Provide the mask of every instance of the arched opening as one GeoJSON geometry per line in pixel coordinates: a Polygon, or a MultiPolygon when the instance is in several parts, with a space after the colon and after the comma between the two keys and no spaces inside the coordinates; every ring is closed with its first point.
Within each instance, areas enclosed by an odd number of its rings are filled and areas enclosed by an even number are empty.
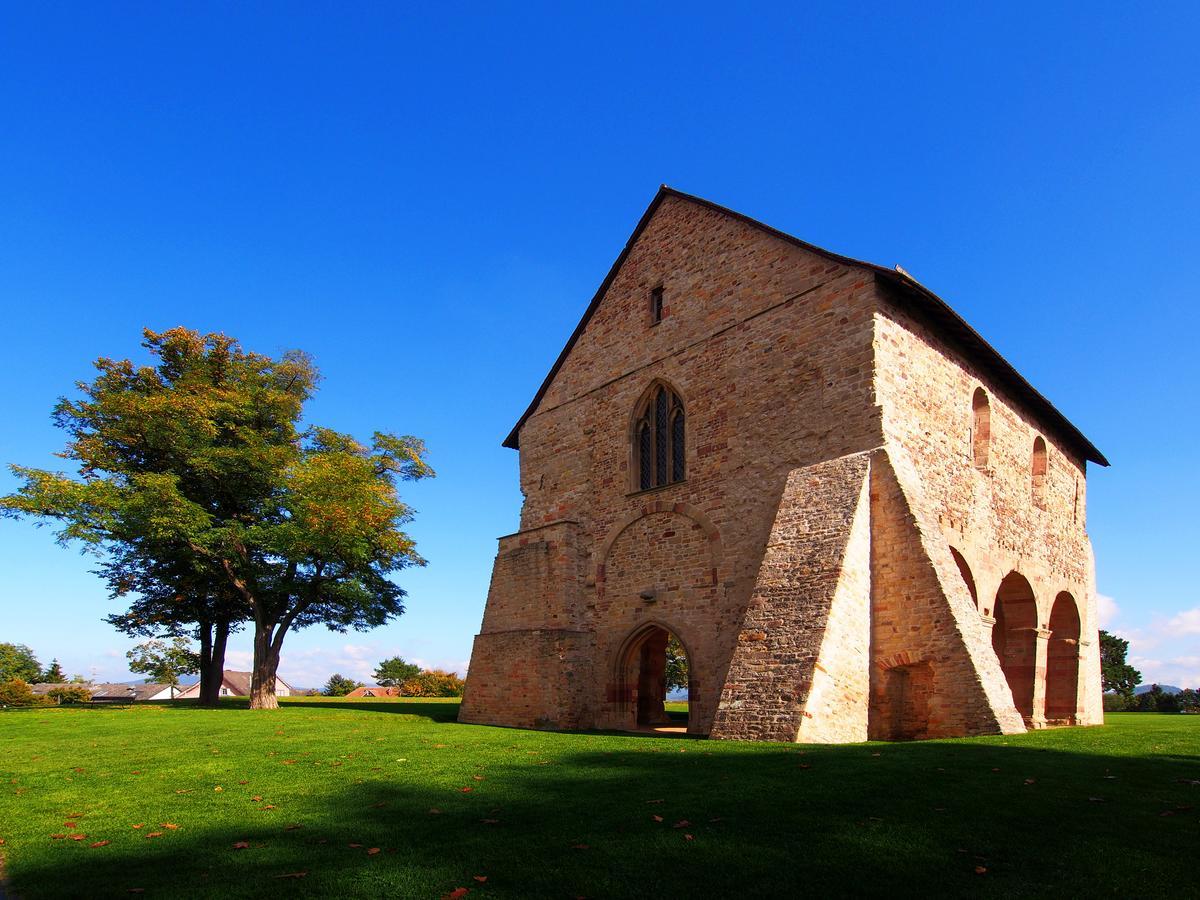
{"type": "Polygon", "coordinates": [[[1052,607],[1049,626],[1051,632],[1048,649],[1046,685],[1046,718],[1048,723],[1070,725],[1078,720],[1079,643],[1081,631],[1080,619],[1076,602],[1069,592],[1061,592],[1057,596],[1052,607]]]}
{"type": "Polygon", "coordinates": [[[677,393],[664,384],[656,383],[645,395],[636,410],[632,438],[636,490],[645,490],[683,481],[686,475],[685,412],[683,404],[677,393]]]}
{"type": "Polygon", "coordinates": [[[974,393],[972,403],[972,412],[973,418],[971,435],[972,445],[972,454],[974,465],[979,468],[985,468],[988,464],[990,445],[990,404],[987,393],[981,388],[977,388],[974,393]]]}
{"type": "Polygon", "coordinates": [[[1031,475],[1032,499],[1039,506],[1043,504],[1045,500],[1048,463],[1046,442],[1039,436],[1034,439],[1031,462],[1031,475]]]}
{"type": "Polygon", "coordinates": [[[689,730],[689,717],[692,689],[690,658],[685,645],[669,628],[657,623],[647,623],[634,632],[626,641],[618,655],[617,663],[615,700],[625,705],[624,714],[621,718],[628,729],[683,732],[689,730]]]}
{"type": "Polygon", "coordinates": [[[950,547],[950,551],[963,580],[966,585],[971,598],[977,609],[979,608],[979,604],[976,585],[971,571],[967,562],[962,554],[955,547],[950,547]]]}
{"type": "Polygon", "coordinates": [[[1035,596],[1027,578],[1016,572],[1011,572],[1002,582],[996,596],[994,612],[995,623],[992,630],[992,643],[1009,686],[1017,709],[1028,721],[1033,715],[1033,702],[1036,671],[1037,610],[1035,596]]]}

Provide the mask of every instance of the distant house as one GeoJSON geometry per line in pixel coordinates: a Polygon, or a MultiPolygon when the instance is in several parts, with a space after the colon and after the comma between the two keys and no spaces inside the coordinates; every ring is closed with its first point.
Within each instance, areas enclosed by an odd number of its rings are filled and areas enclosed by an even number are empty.
{"type": "MultiPolygon", "coordinates": [[[[172,700],[172,688],[169,684],[153,683],[127,684],[120,683],[91,684],[93,702],[112,702],[127,701],[138,702],[164,700],[172,700]]],[[[175,696],[179,697],[179,689],[175,688],[175,696]]]]}
{"type": "MultiPolygon", "coordinates": [[[[224,670],[219,694],[223,697],[234,696],[249,696],[252,678],[252,673],[229,670],[224,670]]],[[[198,699],[200,691],[200,685],[198,681],[177,694],[176,699],[198,699]]],[[[278,676],[276,676],[276,696],[290,696],[296,691],[278,676]]]]}
{"type": "Polygon", "coordinates": [[[369,686],[362,686],[345,695],[350,698],[375,698],[398,697],[402,696],[401,688],[397,687],[369,686]]]}
{"type": "Polygon", "coordinates": [[[88,689],[92,702],[139,702],[153,700],[171,700],[171,685],[155,683],[110,683],[66,682],[64,683],[39,683],[30,685],[31,691],[38,696],[48,696],[54,689],[82,687],[88,689]]]}

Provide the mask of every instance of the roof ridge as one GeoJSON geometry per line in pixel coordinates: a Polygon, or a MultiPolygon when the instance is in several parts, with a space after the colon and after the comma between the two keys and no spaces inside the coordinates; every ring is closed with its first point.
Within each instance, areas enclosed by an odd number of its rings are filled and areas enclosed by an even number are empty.
{"type": "Polygon", "coordinates": [[[534,413],[576,341],[582,333],[633,246],[665,198],[674,197],[699,205],[735,219],[807,251],[847,266],[865,269],[889,285],[900,290],[915,308],[970,355],[972,350],[982,358],[975,359],[976,364],[1011,389],[1072,444],[1079,449],[1086,460],[1108,467],[1109,462],[1092,442],[944,300],[901,268],[890,269],[875,263],[836,253],[805,241],[744,214],[701,197],[673,188],[663,183],[642,215],[531,402],[501,446],[519,450],[519,430],[534,413]]]}

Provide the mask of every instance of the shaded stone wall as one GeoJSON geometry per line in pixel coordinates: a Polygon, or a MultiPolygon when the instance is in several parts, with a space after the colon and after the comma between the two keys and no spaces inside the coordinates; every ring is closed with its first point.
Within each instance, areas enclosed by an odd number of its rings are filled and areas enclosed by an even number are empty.
{"type": "Polygon", "coordinates": [[[1062,591],[1071,594],[1080,617],[1078,724],[1102,722],[1093,554],[1086,530],[1086,483],[1084,461],[1012,401],[1006,392],[912,314],[891,294],[881,290],[876,329],[876,389],[888,446],[904,450],[939,528],[944,545],[960,551],[974,579],[984,637],[990,642],[996,595],[1004,578],[1014,570],[1029,580],[1037,600],[1039,634],[1031,636],[1039,655],[1039,690],[1030,724],[1044,722],[1044,681],[1051,606],[1062,591]],[[977,466],[973,460],[972,399],[977,387],[986,393],[991,414],[987,466],[977,466]],[[1034,442],[1039,436],[1046,443],[1046,471],[1040,497],[1036,496],[1033,474],[1034,442]]]}

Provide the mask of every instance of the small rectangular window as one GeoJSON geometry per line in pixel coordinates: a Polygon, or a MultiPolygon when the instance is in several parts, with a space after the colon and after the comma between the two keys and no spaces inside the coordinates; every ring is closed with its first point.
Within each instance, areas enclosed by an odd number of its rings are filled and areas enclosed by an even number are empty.
{"type": "Polygon", "coordinates": [[[657,324],[661,322],[663,315],[663,301],[664,293],[662,285],[652,289],[650,296],[651,320],[651,324],[657,324]]]}

